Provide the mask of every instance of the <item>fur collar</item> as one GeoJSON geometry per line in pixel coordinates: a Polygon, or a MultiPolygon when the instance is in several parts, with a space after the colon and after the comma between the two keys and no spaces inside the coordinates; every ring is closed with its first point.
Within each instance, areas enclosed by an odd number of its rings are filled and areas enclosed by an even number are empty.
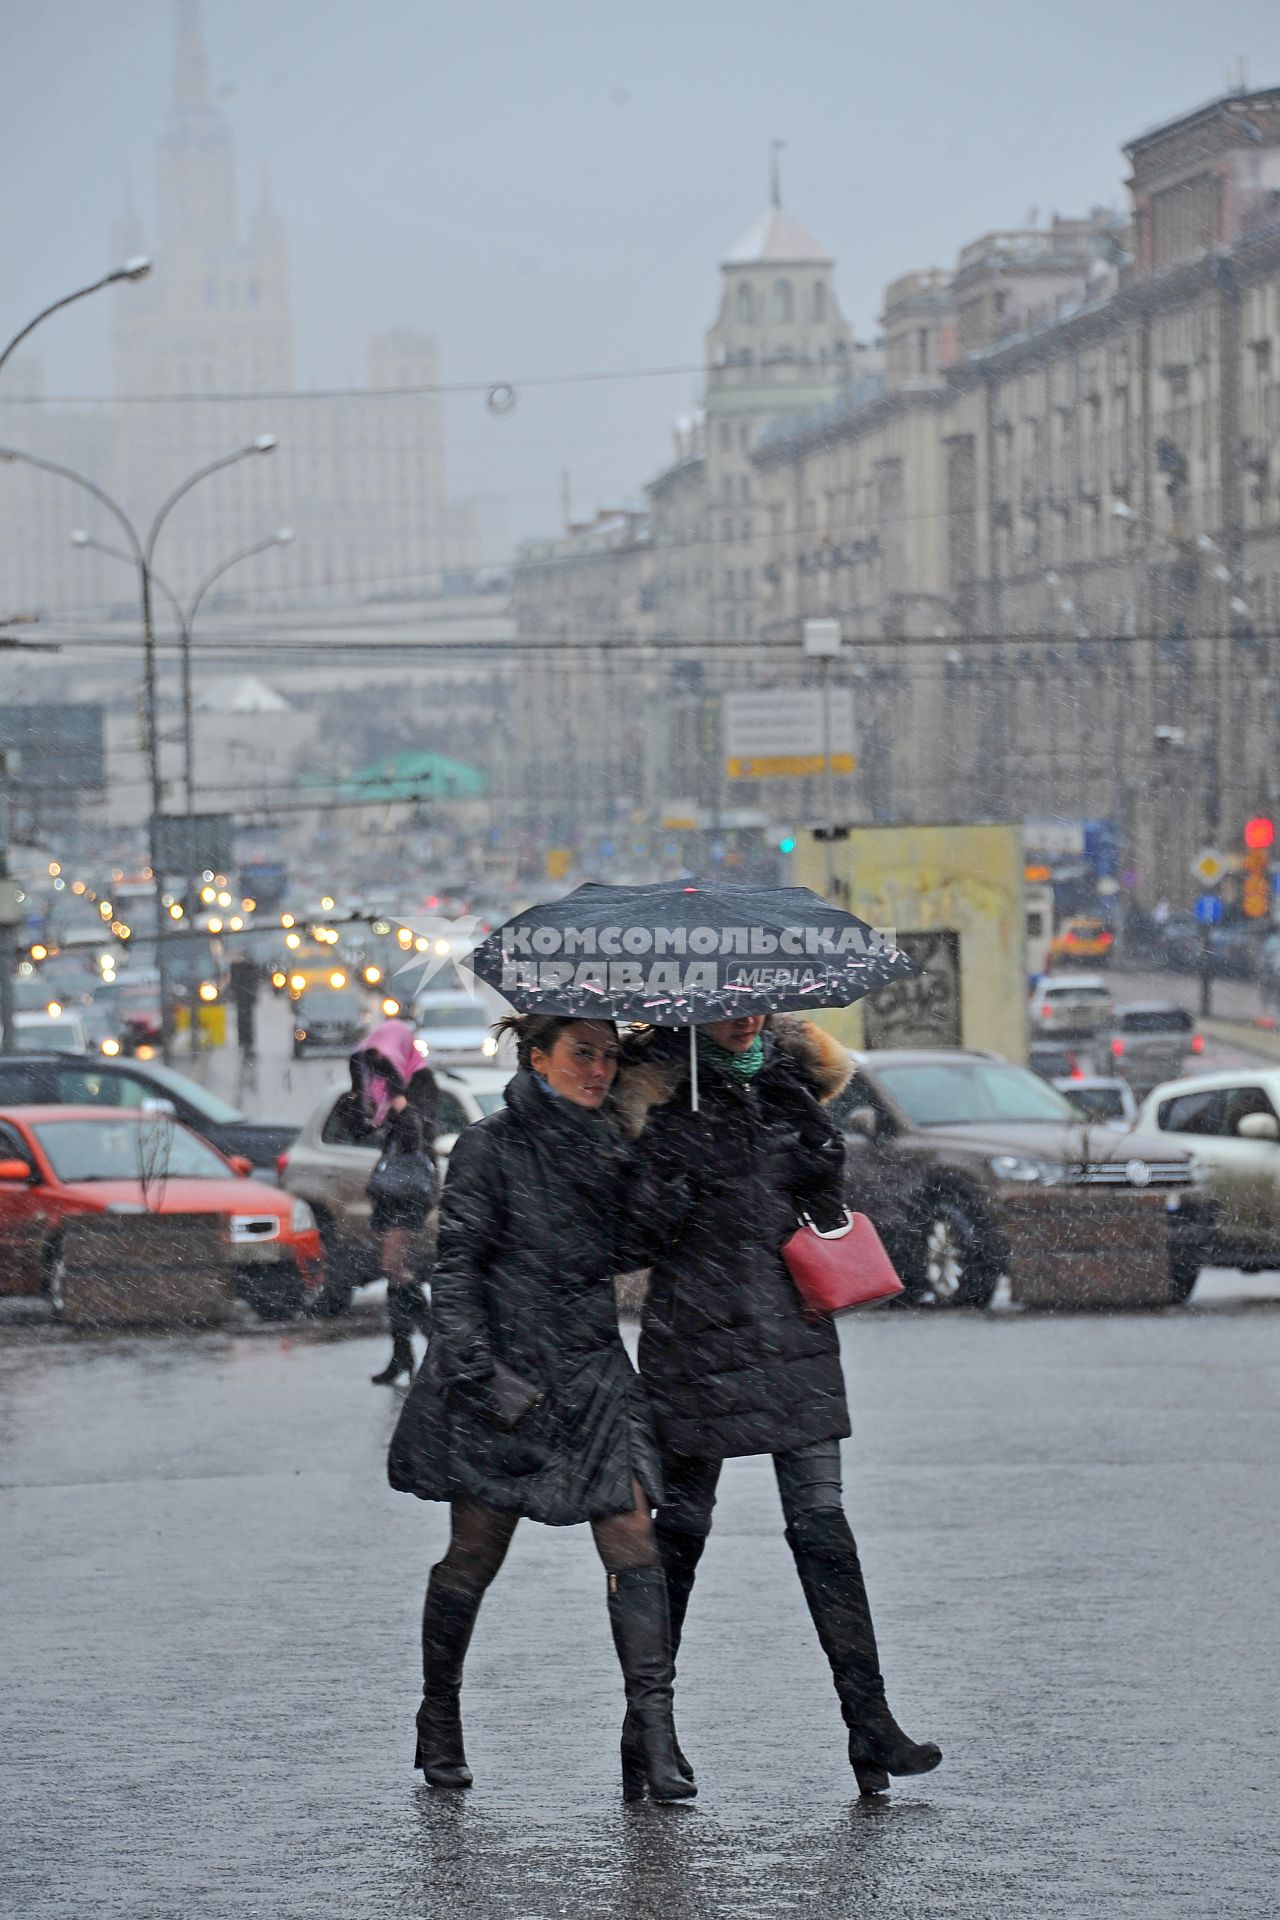
{"type": "MultiPolygon", "coordinates": [[[[642,1028],[630,1035],[611,1098],[613,1110],[625,1136],[631,1140],[639,1136],[653,1107],[667,1103],[689,1082],[687,1030],[642,1028]],[[684,1046],[673,1053],[670,1048],[670,1036],[677,1033],[684,1046]]],[[[769,1015],[765,1026],[780,1051],[798,1066],[810,1091],[823,1103],[832,1099],[845,1087],[854,1070],[848,1052],[835,1038],[809,1020],[794,1014],[769,1015]]]]}

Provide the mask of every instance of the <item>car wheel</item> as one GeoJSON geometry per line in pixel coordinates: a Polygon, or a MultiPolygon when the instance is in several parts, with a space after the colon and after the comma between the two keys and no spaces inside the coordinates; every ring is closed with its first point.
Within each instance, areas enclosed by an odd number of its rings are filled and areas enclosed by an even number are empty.
{"type": "Polygon", "coordinates": [[[986,1306],[993,1296],[999,1277],[999,1266],[992,1253],[984,1230],[973,1208],[949,1195],[931,1197],[925,1208],[919,1237],[915,1284],[909,1289],[913,1298],[939,1307],[986,1306]]]}
{"type": "Polygon", "coordinates": [[[1170,1257],[1170,1299],[1173,1304],[1182,1305],[1190,1299],[1198,1279],[1200,1270],[1199,1258],[1184,1251],[1174,1251],[1170,1257]]]}
{"type": "Polygon", "coordinates": [[[277,1267],[246,1273],[241,1280],[237,1291],[259,1319],[269,1322],[287,1321],[297,1316],[303,1304],[304,1286],[295,1266],[282,1264],[277,1267]]]}

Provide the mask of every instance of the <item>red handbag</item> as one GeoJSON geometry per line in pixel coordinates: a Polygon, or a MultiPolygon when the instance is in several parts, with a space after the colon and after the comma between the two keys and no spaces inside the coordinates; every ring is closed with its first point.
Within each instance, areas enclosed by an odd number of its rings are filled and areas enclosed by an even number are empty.
{"type": "Polygon", "coordinates": [[[905,1289],[872,1222],[867,1215],[846,1210],[842,1224],[823,1233],[805,1216],[800,1227],[783,1243],[781,1252],[809,1316],[832,1314],[890,1299],[905,1289]]]}

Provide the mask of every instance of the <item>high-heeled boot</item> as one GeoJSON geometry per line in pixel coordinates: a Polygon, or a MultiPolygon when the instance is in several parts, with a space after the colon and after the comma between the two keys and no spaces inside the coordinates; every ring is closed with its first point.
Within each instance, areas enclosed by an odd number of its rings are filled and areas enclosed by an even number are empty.
{"type": "Polygon", "coordinates": [[[697,1787],[680,1772],[676,1759],[672,1709],[672,1665],[666,1586],[661,1563],[609,1572],[607,1579],[609,1620],[623,1675],[628,1708],[621,1745],[623,1796],[628,1802],[642,1798],[646,1788],[653,1801],[672,1801],[696,1797],[697,1787]]]}
{"type": "Polygon", "coordinates": [[[417,1747],[414,1764],[431,1784],[439,1787],[468,1788],[474,1779],[466,1761],[460,1713],[460,1692],[464,1663],[483,1592],[453,1588],[441,1583],[439,1567],[434,1567],[429,1578],[422,1620],[423,1699],[417,1715],[417,1747]]]}
{"type": "Polygon", "coordinates": [[[389,1284],[387,1290],[388,1321],[392,1339],[392,1356],[386,1368],[370,1378],[372,1384],[394,1384],[402,1374],[412,1378],[415,1363],[411,1335],[415,1326],[423,1323],[430,1312],[418,1282],[403,1284],[389,1284]]]}
{"type": "MultiPolygon", "coordinates": [[[[672,1660],[673,1683],[686,1613],[698,1566],[708,1536],[665,1527],[660,1522],[655,1524],[654,1531],[666,1579],[672,1660]]],[[[678,1768],[686,1779],[694,1780],[694,1771],[676,1737],[674,1749],[678,1768]]]]}
{"type": "Polygon", "coordinates": [[[842,1509],[833,1508],[802,1515],[785,1530],[813,1621],[830,1664],[849,1737],[849,1758],[863,1795],[886,1791],[890,1775],[914,1775],[938,1767],[943,1755],[935,1743],[915,1743],[901,1730],[888,1709],[869,1604],[854,1538],[842,1509]]]}

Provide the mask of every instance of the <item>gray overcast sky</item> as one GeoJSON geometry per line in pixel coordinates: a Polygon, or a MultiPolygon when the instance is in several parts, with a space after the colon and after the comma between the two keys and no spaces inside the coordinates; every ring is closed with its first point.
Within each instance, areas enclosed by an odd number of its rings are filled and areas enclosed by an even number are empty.
{"type": "MultiPolygon", "coordinates": [[[[446,380],[697,363],[717,298],[717,262],[766,203],[768,139],[785,138],[784,200],[838,257],[841,300],[861,338],[873,334],[882,284],[906,268],[952,263],[961,244],[988,228],[1123,200],[1123,140],[1224,90],[1230,66],[1243,55],[1253,86],[1280,83],[1280,5],[1271,0],[1078,0],[1051,8],[1021,0],[914,0],[896,7],[847,0],[542,0],[204,0],[211,86],[233,129],[245,209],[266,159],[291,238],[299,377],[317,385],[361,382],[368,333],[402,323],[436,332],[446,380]]],[[[169,103],[173,31],[169,0],[6,0],[0,148],[8,187],[0,213],[0,339],[103,263],[128,180],[151,232],[153,152],[169,103]]],[[[682,376],[524,393],[513,417],[494,421],[476,396],[451,398],[445,410],[451,489],[484,500],[487,556],[500,558],[510,538],[555,527],[561,467],[571,470],[576,513],[632,495],[668,457],[670,418],[696,397],[697,381],[682,376]]],[[[56,391],[104,390],[110,383],[106,300],[54,319],[38,339],[47,384],[56,391]]]]}

